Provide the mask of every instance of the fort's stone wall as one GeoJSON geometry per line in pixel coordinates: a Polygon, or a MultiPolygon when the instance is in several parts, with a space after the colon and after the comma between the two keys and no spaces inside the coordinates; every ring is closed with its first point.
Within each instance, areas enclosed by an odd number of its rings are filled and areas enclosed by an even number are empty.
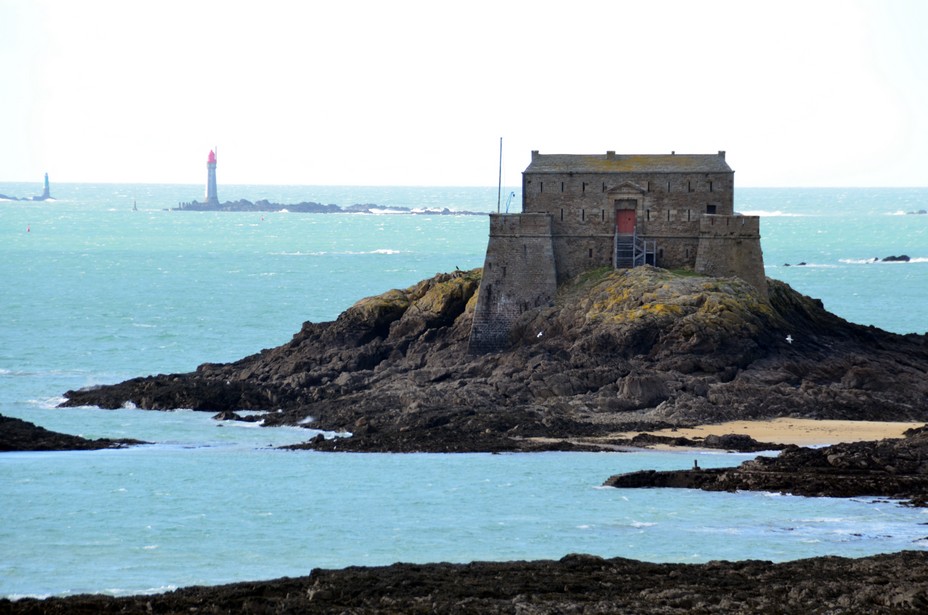
{"type": "Polygon", "coordinates": [[[699,245],[695,268],[697,272],[719,277],[737,276],[752,284],[762,295],[766,297],[767,287],[760,240],[759,216],[705,216],[700,220],[699,245]]]}
{"type": "Polygon", "coordinates": [[[552,239],[555,255],[556,277],[558,283],[562,283],[589,269],[613,265],[614,233],[595,235],[554,235],[552,239]]]}
{"type": "Polygon", "coordinates": [[[510,331],[514,322],[525,311],[552,303],[557,289],[550,215],[525,213],[521,214],[490,214],[490,234],[469,344],[469,352],[482,353],[500,350],[508,346],[510,331]]]}
{"type": "MultiPolygon", "coordinates": [[[[603,209],[607,218],[613,208],[610,192],[622,185],[631,185],[639,188],[648,199],[653,209],[662,211],[672,209],[684,213],[686,209],[705,212],[707,204],[717,204],[719,214],[731,214],[733,209],[733,173],[552,173],[523,173],[523,211],[528,212],[546,211],[554,216],[556,222],[560,222],[559,209],[575,211],[572,220],[582,221],[599,221],[603,209]],[[585,218],[580,211],[584,209],[588,210],[585,218]]],[[[675,213],[678,219],[685,214],[675,213]]]]}
{"type": "Polygon", "coordinates": [[[698,248],[699,220],[706,214],[733,215],[733,173],[566,173],[523,174],[523,212],[547,214],[551,216],[557,277],[559,284],[589,268],[612,265],[617,209],[634,208],[638,236],[656,241],[657,255],[655,265],[668,268],[694,267],[698,248]]]}

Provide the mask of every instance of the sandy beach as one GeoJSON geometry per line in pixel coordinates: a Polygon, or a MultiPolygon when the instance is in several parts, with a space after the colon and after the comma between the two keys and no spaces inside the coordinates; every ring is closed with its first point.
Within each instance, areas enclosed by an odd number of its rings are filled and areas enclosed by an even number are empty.
{"type": "Polygon", "coordinates": [[[868,421],[824,420],[788,418],[778,418],[764,421],[736,421],[688,428],[668,429],[649,432],[634,432],[620,435],[630,438],[639,433],[650,433],[654,435],[670,437],[701,438],[711,435],[742,434],[748,435],[761,442],[810,446],[876,440],[902,437],[906,430],[924,425],[919,422],[890,422],[868,421]]]}

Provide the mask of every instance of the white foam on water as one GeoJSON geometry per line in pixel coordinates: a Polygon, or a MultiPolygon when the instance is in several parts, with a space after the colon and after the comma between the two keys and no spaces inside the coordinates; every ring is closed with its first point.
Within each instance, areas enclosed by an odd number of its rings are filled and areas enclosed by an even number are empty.
{"type": "Polygon", "coordinates": [[[793,213],[776,210],[777,211],[755,210],[746,210],[736,212],[746,216],[775,217],[794,217],[798,218],[805,217],[809,217],[809,214],[793,213]]]}

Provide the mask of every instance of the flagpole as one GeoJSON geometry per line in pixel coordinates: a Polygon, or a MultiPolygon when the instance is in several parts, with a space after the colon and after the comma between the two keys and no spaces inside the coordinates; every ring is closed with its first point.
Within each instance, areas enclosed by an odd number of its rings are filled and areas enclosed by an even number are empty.
{"type": "Polygon", "coordinates": [[[499,167],[498,192],[497,214],[501,213],[500,212],[501,194],[501,183],[502,161],[502,143],[503,139],[500,136],[499,167]]]}

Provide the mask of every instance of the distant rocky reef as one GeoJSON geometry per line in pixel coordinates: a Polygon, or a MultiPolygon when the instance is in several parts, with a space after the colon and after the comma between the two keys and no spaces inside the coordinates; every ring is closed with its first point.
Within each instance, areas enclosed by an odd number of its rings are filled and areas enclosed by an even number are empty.
{"type": "Polygon", "coordinates": [[[253,202],[242,199],[237,201],[228,201],[221,203],[198,202],[180,203],[173,211],[214,211],[237,212],[271,212],[318,213],[393,213],[428,215],[487,215],[486,212],[479,212],[459,210],[452,210],[448,208],[412,208],[397,206],[385,206],[374,204],[355,204],[343,207],[335,204],[323,204],[315,202],[302,202],[294,204],[286,204],[274,203],[264,199],[253,202]]]}
{"type": "Polygon", "coordinates": [[[14,201],[33,202],[40,202],[48,200],[54,200],[52,197],[48,196],[18,197],[0,194],[0,200],[14,201]]]}
{"type": "MultiPolygon", "coordinates": [[[[903,254],[899,255],[890,255],[882,258],[874,257],[865,262],[871,263],[882,262],[909,262],[913,259],[908,255],[903,254]]],[[[804,261],[792,265],[789,263],[784,263],[783,267],[798,266],[805,266],[809,264],[804,261]]]]}
{"type": "Polygon", "coordinates": [[[55,199],[46,193],[46,194],[29,197],[19,197],[2,194],[0,194],[0,200],[23,202],[41,202],[55,199]]]}

